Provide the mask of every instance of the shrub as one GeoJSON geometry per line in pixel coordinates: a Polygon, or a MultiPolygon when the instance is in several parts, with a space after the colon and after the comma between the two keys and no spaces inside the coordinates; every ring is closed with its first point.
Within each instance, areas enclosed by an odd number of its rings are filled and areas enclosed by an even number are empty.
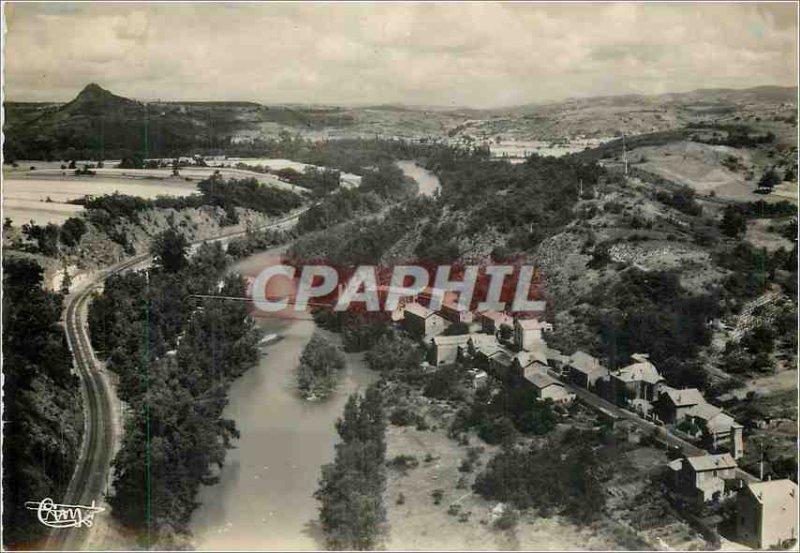
{"type": "Polygon", "coordinates": [[[519,521],[519,513],[514,509],[507,507],[499,517],[494,522],[494,526],[496,529],[504,531],[514,529],[517,525],[519,521]]]}

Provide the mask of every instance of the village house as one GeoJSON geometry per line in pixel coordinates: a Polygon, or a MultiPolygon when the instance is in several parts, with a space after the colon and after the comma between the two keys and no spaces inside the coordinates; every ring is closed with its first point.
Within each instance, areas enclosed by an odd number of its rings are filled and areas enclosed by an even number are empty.
{"type": "Polygon", "coordinates": [[[693,501],[700,503],[721,500],[725,494],[726,480],[736,480],[737,463],[728,453],[717,455],[704,455],[688,457],[674,460],[668,465],[672,475],[672,485],[675,491],[693,501]]]}
{"type": "Polygon", "coordinates": [[[704,401],[688,409],[684,420],[688,421],[699,429],[699,433],[707,444],[715,450],[720,447],[726,446],[736,460],[743,455],[743,427],[721,409],[708,403],[704,401]]]}
{"type": "Polygon", "coordinates": [[[660,419],[667,424],[674,424],[680,422],[685,419],[692,408],[698,405],[706,403],[702,394],[697,388],[681,389],[664,386],[656,403],[656,411],[660,419]]]}
{"type": "Polygon", "coordinates": [[[798,503],[797,484],[787,479],[750,483],[737,494],[737,528],[738,540],[744,544],[760,550],[782,545],[786,542],[798,539],[798,503]]]}
{"type": "Polygon", "coordinates": [[[504,349],[499,349],[488,356],[488,368],[495,378],[506,381],[510,380],[513,376],[515,372],[514,368],[516,359],[512,353],[504,349]]]}
{"type": "Polygon", "coordinates": [[[483,352],[490,354],[501,348],[501,347],[497,340],[494,336],[480,333],[473,333],[469,335],[467,347],[470,355],[475,356],[483,352]]]}
{"type": "Polygon", "coordinates": [[[559,350],[548,346],[542,350],[549,366],[557,373],[561,374],[568,370],[569,356],[565,355],[559,350]]]}
{"type": "Polygon", "coordinates": [[[545,372],[539,366],[531,365],[525,371],[523,379],[531,385],[537,398],[541,401],[550,400],[556,403],[571,403],[577,395],[567,390],[563,384],[545,372]]]}
{"type": "Polygon", "coordinates": [[[468,310],[463,310],[459,309],[458,303],[456,300],[448,298],[442,304],[438,312],[442,317],[453,323],[458,323],[469,324],[473,322],[474,316],[472,312],[468,310]]]}
{"type": "Polygon", "coordinates": [[[542,332],[552,330],[552,324],[536,319],[514,319],[514,343],[517,348],[523,350],[529,350],[545,346],[543,339],[542,332]]]}
{"type": "Polygon", "coordinates": [[[447,321],[426,307],[418,303],[410,303],[405,306],[403,313],[403,327],[408,333],[417,338],[428,338],[442,333],[447,326],[447,321]]]}
{"type": "Polygon", "coordinates": [[[500,326],[506,326],[512,331],[514,324],[513,318],[506,314],[490,310],[478,314],[477,320],[481,325],[482,332],[493,335],[500,331],[500,326]]]}
{"type": "Polygon", "coordinates": [[[441,335],[431,338],[431,363],[436,366],[455,363],[459,358],[459,356],[466,353],[468,343],[470,339],[470,335],[465,335],[447,336],[441,335]]]}
{"type": "Polygon", "coordinates": [[[610,373],[610,398],[615,404],[623,406],[627,405],[636,406],[638,411],[643,411],[643,415],[649,412],[648,404],[658,398],[660,390],[665,384],[665,380],[658,372],[656,368],[648,359],[648,355],[636,353],[631,356],[634,363],[616,371],[610,373]]]}
{"type": "Polygon", "coordinates": [[[582,351],[578,350],[571,356],[567,362],[569,380],[573,383],[584,388],[591,389],[595,388],[598,380],[599,380],[608,374],[608,370],[600,364],[598,359],[582,351]]]}
{"type": "Polygon", "coordinates": [[[382,307],[386,305],[387,298],[391,295],[397,296],[398,300],[397,308],[392,311],[391,316],[392,321],[396,322],[403,320],[404,316],[405,306],[416,300],[416,295],[407,293],[406,289],[401,287],[395,287],[387,285],[379,285],[374,288],[370,288],[369,291],[374,291],[378,297],[379,303],[382,307]]]}

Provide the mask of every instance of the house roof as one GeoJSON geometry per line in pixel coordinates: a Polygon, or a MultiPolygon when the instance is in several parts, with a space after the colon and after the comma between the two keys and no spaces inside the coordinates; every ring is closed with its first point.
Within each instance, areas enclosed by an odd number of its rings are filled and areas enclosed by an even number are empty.
{"type": "Polygon", "coordinates": [[[587,372],[592,369],[593,369],[599,365],[599,360],[591,355],[580,350],[578,350],[569,357],[570,366],[582,372],[587,372]]]}
{"type": "MultiPolygon", "coordinates": [[[[748,489],[754,498],[764,506],[765,516],[770,512],[779,510],[797,501],[797,484],[787,479],[777,480],[757,482],[748,484],[748,489]]],[[[767,515],[764,520],[768,520],[767,515]]]]}
{"type": "Polygon", "coordinates": [[[728,414],[721,412],[706,422],[706,428],[709,433],[714,434],[728,432],[730,431],[732,427],[736,425],[736,421],[728,414]]]}
{"type": "Polygon", "coordinates": [[[654,384],[664,380],[658,372],[655,366],[648,361],[641,361],[627,366],[619,370],[616,374],[616,378],[626,382],[644,381],[650,384],[654,384]]]}
{"type": "Polygon", "coordinates": [[[548,323],[534,318],[532,319],[517,319],[515,322],[521,329],[526,330],[538,330],[550,328],[552,326],[548,323]]]}
{"type": "Polygon", "coordinates": [[[472,342],[474,347],[479,350],[483,348],[499,346],[499,344],[496,337],[489,334],[473,333],[468,335],[472,342]]]}
{"type": "Polygon", "coordinates": [[[549,375],[545,372],[538,371],[534,370],[526,371],[524,377],[536,387],[541,390],[549,386],[555,385],[562,386],[557,380],[549,375]]]}
{"type": "Polygon", "coordinates": [[[701,392],[697,388],[677,389],[670,387],[666,387],[662,393],[677,407],[681,407],[697,405],[706,402],[701,392]]]}
{"type": "Polygon", "coordinates": [[[723,453],[725,454],[713,455],[704,455],[688,457],[687,456],[686,461],[696,472],[700,472],[712,470],[721,470],[735,468],[737,467],[737,463],[729,453],[723,453]]]}
{"type": "Polygon", "coordinates": [[[513,356],[505,350],[500,349],[494,353],[489,356],[492,361],[496,362],[501,365],[506,366],[510,366],[513,362],[513,356]]]}
{"type": "Polygon", "coordinates": [[[442,335],[436,336],[432,338],[432,342],[437,346],[458,345],[466,345],[470,338],[470,334],[460,335],[446,336],[442,335]]]}
{"type": "Polygon", "coordinates": [[[712,419],[723,411],[719,408],[707,403],[704,401],[692,407],[687,411],[687,415],[698,418],[705,421],[708,421],[712,419]]]}
{"type": "Polygon", "coordinates": [[[406,305],[404,309],[405,313],[409,313],[417,316],[421,318],[427,318],[436,314],[433,311],[422,305],[418,303],[414,302],[406,305]]]}
{"type": "Polygon", "coordinates": [[[510,322],[511,318],[509,315],[496,311],[488,310],[480,313],[479,314],[480,317],[484,317],[495,321],[497,323],[503,323],[510,322]]]}
{"type": "Polygon", "coordinates": [[[521,367],[524,368],[536,362],[538,362],[543,365],[547,365],[547,357],[544,351],[538,350],[532,351],[521,351],[514,356],[518,361],[521,367]]]}
{"type": "Polygon", "coordinates": [[[530,308],[525,311],[527,312],[541,312],[543,313],[546,309],[546,301],[529,301],[530,308]]]}

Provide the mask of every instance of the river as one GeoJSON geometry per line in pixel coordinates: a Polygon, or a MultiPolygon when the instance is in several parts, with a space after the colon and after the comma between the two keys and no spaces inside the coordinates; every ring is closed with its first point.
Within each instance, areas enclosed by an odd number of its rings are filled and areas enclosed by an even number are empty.
{"type": "Polygon", "coordinates": [[[416,180],[419,186],[419,194],[427,196],[433,196],[440,188],[440,182],[437,176],[426,169],[422,168],[413,161],[405,160],[397,162],[398,167],[403,171],[405,175],[416,180]]]}
{"type": "MultiPolygon", "coordinates": [[[[347,366],[336,392],[323,402],[307,402],[296,394],[294,371],[303,348],[315,330],[312,320],[287,320],[263,318],[258,321],[265,332],[280,334],[283,340],[264,347],[258,364],[232,384],[224,416],[235,420],[241,435],[236,448],[229,451],[218,484],[201,487],[197,500],[200,504],[189,523],[197,550],[310,550],[323,548],[316,526],[318,503],[313,497],[322,465],[332,460],[337,439],[334,423],[341,414],[348,396],[355,391],[362,391],[378,377],[363,364],[363,354],[346,354],[347,366]]],[[[401,169],[420,183],[420,194],[432,195],[439,185],[436,176],[410,162],[398,162],[401,169]]],[[[234,268],[245,276],[253,276],[284,249],[279,248],[246,258],[234,268]]]]}

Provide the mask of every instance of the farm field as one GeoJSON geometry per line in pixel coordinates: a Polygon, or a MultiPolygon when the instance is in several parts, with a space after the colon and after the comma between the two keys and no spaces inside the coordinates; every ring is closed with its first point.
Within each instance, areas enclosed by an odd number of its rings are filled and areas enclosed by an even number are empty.
{"type": "MultiPolygon", "coordinates": [[[[81,210],[80,206],[66,203],[87,195],[99,195],[117,193],[150,199],[159,196],[187,196],[197,192],[196,183],[210,176],[218,170],[225,179],[236,178],[255,178],[263,184],[300,193],[307,190],[283,181],[272,175],[231,168],[193,167],[180,169],[180,177],[173,177],[171,169],[136,169],[96,168],[94,176],[74,176],[71,170],[60,170],[61,162],[20,162],[18,168],[4,168],[2,191],[5,216],[19,222],[33,221],[38,224],[60,223],[81,210]],[[35,166],[36,170],[30,170],[30,166],[35,166]]],[[[360,185],[360,176],[357,181],[360,185]]]]}

